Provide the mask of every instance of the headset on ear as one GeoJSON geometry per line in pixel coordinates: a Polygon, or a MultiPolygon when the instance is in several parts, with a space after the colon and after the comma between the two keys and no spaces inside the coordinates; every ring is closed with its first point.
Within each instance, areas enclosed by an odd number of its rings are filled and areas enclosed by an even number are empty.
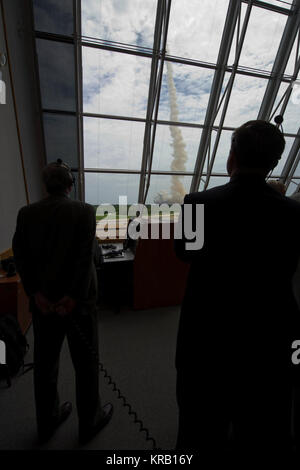
{"type": "MultiPolygon", "coordinates": [[[[277,115],[276,117],[275,115],[274,122],[276,123],[276,127],[279,128],[283,135],[283,128],[282,124],[284,119],[282,115],[277,115]]],[[[277,165],[281,157],[278,159],[276,159],[272,165],[272,167],[269,172],[267,176],[267,180],[269,179],[274,169],[277,165]]]]}
{"type": "Polygon", "coordinates": [[[65,163],[64,163],[62,159],[58,158],[56,162],[56,165],[59,167],[61,167],[67,170],[70,178],[70,183],[71,185],[75,186],[75,178],[72,172],[70,167],[65,163]]]}
{"type": "Polygon", "coordinates": [[[280,125],[280,129],[283,134],[283,128],[282,124],[284,119],[282,115],[278,115],[276,116],[275,116],[274,120],[278,128],[279,128],[280,125]]]}

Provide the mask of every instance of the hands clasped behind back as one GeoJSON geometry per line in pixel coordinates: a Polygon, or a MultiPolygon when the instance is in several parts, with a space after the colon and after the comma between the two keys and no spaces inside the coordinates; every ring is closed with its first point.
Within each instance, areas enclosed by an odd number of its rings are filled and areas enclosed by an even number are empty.
{"type": "Polygon", "coordinates": [[[34,299],[37,307],[41,312],[42,314],[47,315],[52,313],[56,313],[61,316],[69,315],[74,309],[76,305],[76,301],[70,297],[66,295],[56,302],[52,302],[44,296],[41,292],[37,292],[34,296],[34,299]]]}

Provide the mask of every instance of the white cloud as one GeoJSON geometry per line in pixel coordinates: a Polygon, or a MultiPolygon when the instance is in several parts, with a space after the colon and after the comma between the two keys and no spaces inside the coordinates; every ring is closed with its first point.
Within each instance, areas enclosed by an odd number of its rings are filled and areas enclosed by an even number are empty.
{"type": "Polygon", "coordinates": [[[287,20],[287,16],[257,7],[252,7],[250,18],[248,25],[244,43],[239,63],[242,66],[249,67],[271,71],[284,29],[285,24],[287,20]]]}
{"type": "Polygon", "coordinates": [[[142,37],[142,46],[151,48],[153,44],[154,26],[155,22],[156,4],[156,0],[132,0],[128,1],[120,0],[82,0],[82,34],[90,37],[136,45],[140,37],[142,37]]]}
{"type": "Polygon", "coordinates": [[[220,44],[228,5],[228,0],[183,0],[173,0],[171,8],[169,29],[168,34],[168,43],[172,54],[178,56],[196,59],[203,61],[216,63],[220,44]]]}
{"type": "MultiPolygon", "coordinates": [[[[268,80],[266,79],[237,74],[235,78],[231,95],[224,123],[225,126],[236,127],[249,120],[256,119],[258,114],[263,97],[267,86],[268,80]]],[[[219,119],[217,119],[215,124],[219,124],[219,119]]]]}
{"type": "Polygon", "coordinates": [[[88,168],[114,168],[123,169],[140,170],[141,164],[141,156],[143,148],[144,128],[144,123],[104,119],[84,118],[84,134],[85,166],[88,168]]]}
{"type": "Polygon", "coordinates": [[[145,118],[146,114],[151,64],[151,59],[125,54],[85,47],[83,50],[83,78],[84,100],[84,111],[92,113],[135,117],[140,118],[145,118]]]}

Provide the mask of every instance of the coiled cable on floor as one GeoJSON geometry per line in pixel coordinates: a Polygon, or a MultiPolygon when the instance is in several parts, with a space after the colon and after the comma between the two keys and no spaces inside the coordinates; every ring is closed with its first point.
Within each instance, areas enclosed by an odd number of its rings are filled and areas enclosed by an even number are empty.
{"type": "Polygon", "coordinates": [[[22,375],[26,374],[28,372],[34,368],[34,364],[33,362],[31,363],[23,363],[22,368],[22,375]]]}
{"type": "Polygon", "coordinates": [[[99,356],[97,351],[92,348],[84,333],[83,333],[74,317],[70,316],[70,323],[89,351],[91,355],[96,360],[100,370],[104,374],[104,378],[108,380],[108,385],[112,385],[112,390],[117,393],[117,398],[121,400],[124,407],[128,408],[128,414],[134,418],[134,423],[139,425],[139,432],[144,433],[147,442],[152,442],[152,450],[162,450],[157,447],[155,438],[151,436],[148,428],[144,424],[142,420],[138,418],[137,412],[133,410],[133,408],[121,391],[112,377],[108,372],[101,361],[99,361],[99,356]]]}

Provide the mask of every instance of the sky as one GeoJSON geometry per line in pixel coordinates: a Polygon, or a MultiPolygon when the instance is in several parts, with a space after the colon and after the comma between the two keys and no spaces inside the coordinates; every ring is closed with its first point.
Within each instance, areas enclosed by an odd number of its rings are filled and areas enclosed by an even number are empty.
{"type": "MultiPolygon", "coordinates": [[[[145,119],[152,59],[83,46],[83,102],[84,112],[145,119]]],[[[229,0],[172,0],[167,41],[167,54],[216,64],[229,0]]],[[[152,48],[156,11],[156,0],[82,0],[82,35],[147,48],[152,48]]],[[[144,135],[144,123],[100,118],[84,117],[84,149],[85,167],[90,168],[121,169],[140,170],[144,135]]],[[[239,65],[271,72],[287,16],[253,6],[240,59],[239,65]]],[[[214,74],[214,70],[195,66],[172,63],[171,68],[175,90],[178,121],[203,125],[214,74]]],[[[43,107],[62,106],[70,111],[74,108],[74,81],[67,70],[72,70],[73,54],[70,45],[65,44],[55,50],[45,41],[38,41],[38,51],[40,59],[40,73],[45,84],[45,91],[42,97],[43,107]]],[[[266,79],[238,74],[235,79],[224,126],[236,127],[249,119],[256,119],[267,85],[266,79]]],[[[137,200],[139,184],[139,175],[87,173],[86,178],[86,200],[95,204],[99,202],[117,202],[119,194],[127,194],[130,203],[137,200]]],[[[48,0],[48,10],[41,6],[41,0],[35,0],[38,17],[38,29],[50,29],[54,32],[68,31],[72,25],[71,1],[48,0]]],[[[153,159],[152,170],[171,170],[174,152],[172,130],[168,125],[158,124],[153,159]]],[[[68,153],[64,140],[70,142],[69,148],[74,149],[74,124],[69,118],[66,132],[60,120],[46,116],[46,130],[50,137],[55,134],[57,142],[51,150],[51,156],[60,145],[68,153]]],[[[187,157],[184,169],[189,172],[194,168],[202,130],[198,128],[180,127],[187,157]]],[[[226,173],[226,161],[229,151],[231,132],[223,130],[217,152],[213,172],[226,173]]],[[[165,63],[160,98],[158,120],[170,121],[170,96],[165,63]]],[[[152,203],[159,191],[170,192],[171,176],[152,175],[147,201],[152,203]]],[[[285,132],[296,133],[299,127],[299,104],[291,101],[287,107],[283,127],[285,132]]],[[[289,137],[279,170],[283,167],[284,160],[293,142],[289,137]]],[[[188,193],[191,180],[191,176],[184,176],[181,182],[188,193]]],[[[286,70],[292,73],[295,56],[294,48],[286,70]]],[[[232,66],[235,56],[235,40],[227,63],[232,66]]],[[[226,178],[212,178],[210,186],[225,182],[226,178]]],[[[226,72],[222,90],[224,90],[230,74],[226,72]]],[[[73,149],[67,157],[71,163],[75,153],[73,149]]],[[[248,5],[242,4],[242,21],[248,5]]],[[[286,84],[280,87],[279,96],[286,90],[286,84]]],[[[212,144],[215,139],[216,131],[212,132],[212,144]]],[[[220,112],[214,124],[219,125],[220,112]]],[[[267,2],[284,6],[274,0],[267,2]]]]}

